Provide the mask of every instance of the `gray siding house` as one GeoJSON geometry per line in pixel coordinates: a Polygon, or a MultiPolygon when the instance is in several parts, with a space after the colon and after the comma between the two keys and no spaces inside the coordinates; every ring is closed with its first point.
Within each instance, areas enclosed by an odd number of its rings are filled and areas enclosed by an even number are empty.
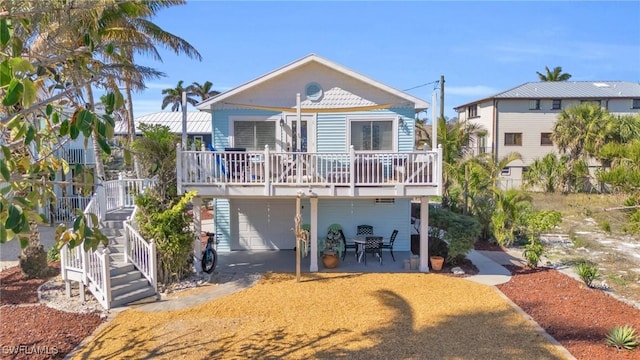
{"type": "Polygon", "coordinates": [[[508,168],[503,169],[501,183],[503,187],[521,187],[523,171],[536,159],[543,157],[550,152],[559,152],[549,137],[559,114],[568,107],[588,101],[597,102],[611,113],[618,115],[640,113],[640,84],[620,81],[564,81],[562,82],[532,82],[523,84],[495,95],[455,107],[460,120],[480,124],[487,132],[486,136],[474,140],[474,153],[491,153],[500,158],[511,152],[519,152],[523,157],[522,161],[512,162],[508,168]]]}

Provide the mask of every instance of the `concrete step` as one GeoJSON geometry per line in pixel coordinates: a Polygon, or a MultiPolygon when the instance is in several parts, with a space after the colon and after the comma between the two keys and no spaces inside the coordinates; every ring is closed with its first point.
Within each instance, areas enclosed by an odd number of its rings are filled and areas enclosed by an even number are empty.
{"type": "Polygon", "coordinates": [[[135,292],[135,291],[149,287],[150,285],[146,278],[139,278],[128,282],[124,284],[120,284],[115,286],[112,285],[111,290],[111,294],[112,298],[129,293],[135,292]]]}
{"type": "Polygon", "coordinates": [[[117,221],[117,220],[121,221],[125,220],[130,217],[133,210],[132,208],[126,208],[128,209],[123,209],[111,211],[106,214],[106,220],[109,221],[117,221]]]}
{"type": "Polygon", "coordinates": [[[135,270],[133,271],[132,271],[121,274],[115,276],[111,276],[111,284],[112,288],[116,286],[123,285],[136,280],[143,278],[142,274],[139,271],[135,270]]]}
{"type": "Polygon", "coordinates": [[[124,229],[124,220],[105,220],[107,221],[103,221],[101,229],[115,229],[119,230],[124,229]]]}
{"type": "Polygon", "coordinates": [[[113,237],[109,237],[109,245],[124,245],[125,241],[125,240],[124,236],[115,236],[113,237]]]}
{"type": "Polygon", "coordinates": [[[139,300],[148,298],[153,296],[157,296],[153,287],[147,286],[148,287],[138,289],[134,291],[113,297],[112,296],[111,307],[113,308],[117,307],[134,302],[139,300]]]}
{"type": "Polygon", "coordinates": [[[110,276],[113,277],[119,275],[124,274],[131,271],[137,271],[134,266],[133,264],[129,263],[123,264],[125,263],[115,263],[111,262],[110,276]]]}
{"type": "Polygon", "coordinates": [[[119,237],[124,235],[124,231],[123,228],[105,227],[103,227],[99,229],[104,235],[110,238],[113,237],[119,237]]]}

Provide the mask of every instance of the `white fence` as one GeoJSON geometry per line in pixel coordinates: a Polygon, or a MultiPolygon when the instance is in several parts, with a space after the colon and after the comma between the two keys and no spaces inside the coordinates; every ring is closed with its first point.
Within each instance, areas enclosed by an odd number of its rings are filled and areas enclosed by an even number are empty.
{"type": "Polygon", "coordinates": [[[84,285],[86,284],[99,303],[106,309],[110,309],[111,295],[110,288],[111,288],[109,271],[110,267],[109,252],[107,248],[100,248],[95,251],[85,251],[84,246],[80,244],[72,248],[65,244],[60,251],[61,259],[61,271],[62,277],[66,284],[67,296],[71,296],[70,284],[69,281],[78,281],[80,284],[80,296],[84,302],[84,285]]]}

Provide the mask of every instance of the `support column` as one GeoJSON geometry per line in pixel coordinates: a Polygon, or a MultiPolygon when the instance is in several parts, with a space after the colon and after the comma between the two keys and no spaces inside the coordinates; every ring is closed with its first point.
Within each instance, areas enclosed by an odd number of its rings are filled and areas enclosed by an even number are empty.
{"type": "Polygon", "coordinates": [[[193,227],[196,234],[193,244],[193,248],[194,256],[193,254],[195,272],[199,274],[202,272],[201,258],[202,256],[201,238],[202,224],[201,214],[202,208],[202,198],[198,197],[194,197],[192,200],[193,208],[193,227]]]}
{"type": "Polygon", "coordinates": [[[429,233],[428,231],[429,227],[429,206],[428,208],[429,201],[429,197],[421,197],[420,200],[420,259],[419,272],[429,272],[429,263],[428,265],[429,258],[428,249],[429,243],[428,239],[429,233]]]}
{"type": "Polygon", "coordinates": [[[310,200],[311,209],[310,210],[310,223],[311,233],[310,272],[318,272],[318,233],[318,197],[311,197],[310,200]]]}

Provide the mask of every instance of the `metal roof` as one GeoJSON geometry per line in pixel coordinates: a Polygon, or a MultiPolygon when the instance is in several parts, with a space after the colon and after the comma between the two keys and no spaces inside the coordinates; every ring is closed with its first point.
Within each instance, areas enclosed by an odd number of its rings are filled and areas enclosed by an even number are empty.
{"type": "Polygon", "coordinates": [[[453,108],[458,109],[464,106],[491,99],[567,99],[571,98],[586,99],[590,98],[599,99],[624,98],[640,98],[640,83],[627,82],[621,81],[551,81],[547,82],[529,82],[491,96],[462,105],[453,108]]]}
{"type": "MultiPolygon", "coordinates": [[[[142,134],[139,127],[142,123],[150,125],[163,125],[169,127],[171,132],[181,134],[182,132],[182,112],[171,112],[163,111],[140,116],[134,119],[137,134],[142,134]]],[[[189,111],[187,114],[187,134],[212,134],[212,121],[210,113],[198,111],[189,111]]],[[[125,121],[116,122],[114,133],[120,135],[127,134],[127,125],[125,121]]]]}

